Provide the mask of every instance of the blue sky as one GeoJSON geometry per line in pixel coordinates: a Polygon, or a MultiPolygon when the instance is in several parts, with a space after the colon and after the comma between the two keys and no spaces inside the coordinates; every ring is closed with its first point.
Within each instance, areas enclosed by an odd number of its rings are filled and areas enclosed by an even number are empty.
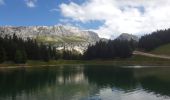
{"type": "Polygon", "coordinates": [[[138,35],[149,33],[156,30],[170,28],[170,15],[169,11],[170,7],[170,0],[0,0],[0,26],[10,25],[13,26],[38,26],[36,25],[44,26],[61,25],[61,24],[79,27],[79,28],[92,30],[98,33],[100,37],[108,38],[112,37],[116,37],[122,33],[128,33],[138,35]]]}
{"type": "MultiPolygon", "coordinates": [[[[93,21],[86,23],[76,22],[68,21],[70,22],[61,21],[66,19],[65,18],[61,13],[59,9],[59,7],[62,3],[67,4],[71,2],[70,0],[35,0],[29,0],[34,2],[34,6],[32,7],[33,6],[29,6],[28,7],[27,2],[30,2],[26,0],[3,0],[4,4],[1,4],[0,7],[0,25],[2,26],[6,25],[17,26],[38,26],[36,25],[44,26],[48,26],[61,24],[65,24],[77,26],[86,29],[91,28],[95,29],[103,22],[99,21],[93,21]]],[[[75,3],[80,4],[85,0],[74,0],[75,3]]]]}
{"type": "Polygon", "coordinates": [[[59,23],[59,18],[60,20],[62,16],[61,16],[60,12],[52,11],[49,10],[56,8],[61,4],[59,3],[66,2],[68,1],[60,0],[37,0],[37,2],[35,2],[35,7],[30,7],[26,5],[26,0],[4,0],[5,4],[1,5],[0,8],[0,25],[7,25],[22,26],[26,26],[43,25],[54,25],[59,23]]]}

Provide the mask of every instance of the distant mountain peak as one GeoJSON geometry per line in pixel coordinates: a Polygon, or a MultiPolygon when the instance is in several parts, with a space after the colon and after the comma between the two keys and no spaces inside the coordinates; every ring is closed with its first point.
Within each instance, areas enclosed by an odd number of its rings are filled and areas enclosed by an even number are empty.
{"type": "Polygon", "coordinates": [[[123,33],[118,37],[115,39],[122,40],[126,40],[130,41],[131,39],[137,41],[139,41],[139,38],[136,36],[131,34],[125,33],[123,33]]]}

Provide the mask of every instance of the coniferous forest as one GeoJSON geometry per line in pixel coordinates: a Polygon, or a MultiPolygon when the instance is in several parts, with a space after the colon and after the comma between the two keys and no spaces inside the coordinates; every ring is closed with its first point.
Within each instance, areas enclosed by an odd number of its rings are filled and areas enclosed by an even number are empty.
{"type": "Polygon", "coordinates": [[[138,48],[141,50],[150,51],[162,45],[170,43],[170,38],[169,40],[170,34],[170,29],[166,30],[162,30],[154,32],[150,33],[152,34],[145,35],[141,37],[138,43],[132,40],[130,41],[122,40],[114,39],[116,40],[100,41],[98,42],[94,45],[89,45],[87,49],[84,53],[85,54],[81,54],[74,50],[63,50],[59,51],[54,47],[50,45],[42,43],[37,42],[35,39],[31,39],[29,38],[25,39],[21,38],[14,34],[13,35],[13,36],[6,35],[4,36],[0,36],[0,63],[4,62],[5,61],[11,61],[15,63],[26,63],[28,59],[29,60],[41,60],[45,61],[61,59],[68,60],[83,60],[102,59],[108,59],[123,58],[127,58],[132,56],[132,53],[138,45],[138,48]]]}
{"type": "Polygon", "coordinates": [[[97,42],[95,45],[93,45],[89,46],[83,55],[73,50],[72,51],[68,50],[57,51],[56,48],[50,45],[45,44],[41,43],[38,43],[36,40],[28,38],[27,39],[23,39],[14,34],[13,35],[13,36],[4,35],[6,36],[0,36],[0,63],[2,63],[6,61],[11,61],[15,63],[26,63],[28,59],[29,60],[41,60],[45,61],[61,59],[68,60],[78,60],[82,59],[86,60],[97,59],[107,59],[122,58],[126,58],[131,56],[134,49],[135,48],[134,41],[130,41],[114,40],[110,40],[106,42],[102,41],[97,42]]]}
{"type": "Polygon", "coordinates": [[[127,58],[132,56],[132,53],[135,48],[136,44],[136,42],[132,40],[131,41],[121,40],[110,40],[106,42],[104,41],[100,41],[95,44],[96,45],[89,46],[85,53],[84,54],[84,58],[87,59],[107,59],[122,58],[127,58]]]}
{"type": "Polygon", "coordinates": [[[55,59],[56,57],[56,52],[55,48],[50,46],[51,45],[45,45],[41,43],[39,45],[36,41],[36,40],[28,38],[25,40],[16,36],[14,33],[13,36],[4,35],[6,36],[3,37],[2,35],[0,38],[0,61],[1,63],[5,61],[12,61],[16,63],[26,63],[27,60],[40,60],[49,61],[51,59],[55,59]]]}
{"type": "Polygon", "coordinates": [[[150,34],[145,35],[140,38],[138,45],[139,48],[145,50],[146,51],[150,51],[162,45],[164,45],[170,43],[170,29],[166,29],[168,30],[161,30],[153,32],[150,34]]]}

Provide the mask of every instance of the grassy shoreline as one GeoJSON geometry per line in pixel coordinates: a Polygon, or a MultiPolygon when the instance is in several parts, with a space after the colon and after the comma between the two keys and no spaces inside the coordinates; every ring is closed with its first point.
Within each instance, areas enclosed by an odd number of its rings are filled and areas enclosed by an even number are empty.
{"type": "Polygon", "coordinates": [[[105,60],[98,59],[96,60],[52,60],[48,62],[40,61],[30,61],[30,60],[25,64],[20,64],[6,63],[0,64],[0,68],[8,68],[25,67],[32,67],[49,66],[66,65],[74,65],[78,64],[81,65],[79,64],[86,65],[107,65],[128,66],[170,66],[170,60],[157,58],[147,57],[143,56],[139,56],[136,55],[126,59],[121,59],[105,60]]]}

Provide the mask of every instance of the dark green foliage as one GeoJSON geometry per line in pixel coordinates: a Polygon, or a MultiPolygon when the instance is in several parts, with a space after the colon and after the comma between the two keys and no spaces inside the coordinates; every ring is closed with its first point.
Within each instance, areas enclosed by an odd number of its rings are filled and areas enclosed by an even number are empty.
{"type": "Polygon", "coordinates": [[[142,36],[139,41],[138,47],[141,49],[145,50],[146,51],[150,51],[162,45],[164,45],[170,43],[170,29],[166,30],[163,30],[157,31],[147,35],[142,36]]]}
{"type": "Polygon", "coordinates": [[[82,55],[76,51],[75,50],[69,51],[71,50],[63,50],[62,55],[62,59],[67,60],[78,60],[82,58],[82,55]]]}
{"type": "Polygon", "coordinates": [[[21,51],[22,57],[22,61],[21,59],[22,63],[26,63],[27,59],[27,55],[25,50],[23,50],[21,51]]]}
{"type": "Polygon", "coordinates": [[[19,64],[24,63],[27,62],[23,59],[24,57],[22,53],[23,53],[23,52],[19,50],[17,50],[15,54],[14,61],[14,62],[18,64],[21,63],[19,64]]]}
{"type": "Polygon", "coordinates": [[[0,63],[3,63],[6,59],[6,54],[4,49],[1,45],[0,48],[0,63]]]}
{"type": "Polygon", "coordinates": [[[48,62],[50,60],[50,56],[51,50],[49,49],[50,48],[45,45],[41,44],[40,49],[41,47],[41,57],[43,60],[48,62]]]}
{"type": "Polygon", "coordinates": [[[56,50],[55,48],[53,49],[54,59],[57,60],[61,58],[62,58],[62,54],[61,51],[57,50],[57,53],[56,50]]]}
{"type": "Polygon", "coordinates": [[[13,36],[4,35],[6,36],[0,36],[0,62],[2,62],[6,60],[10,61],[14,61],[16,63],[26,63],[27,59],[32,60],[40,60],[49,61],[51,59],[56,59],[58,55],[57,55],[55,47],[50,46],[50,45],[39,43],[37,43],[37,41],[33,39],[28,38],[24,40],[24,39],[17,37],[14,33],[13,36]]]}
{"type": "Polygon", "coordinates": [[[132,49],[135,50],[137,48],[138,44],[138,42],[132,39],[129,41],[129,42],[132,49]]]}
{"type": "Polygon", "coordinates": [[[131,40],[129,43],[129,41],[119,40],[109,40],[108,42],[100,41],[95,44],[96,45],[89,46],[85,53],[84,54],[84,58],[87,59],[107,59],[122,58],[127,58],[131,56],[132,55],[132,51],[135,50],[132,48],[136,48],[132,46],[135,46],[131,44],[131,40]]]}
{"type": "Polygon", "coordinates": [[[30,60],[41,60],[45,61],[61,59],[68,60],[78,60],[83,58],[88,59],[112,59],[119,57],[120,58],[126,58],[131,56],[133,51],[135,47],[135,43],[134,41],[130,41],[110,40],[107,42],[100,41],[95,44],[96,45],[89,46],[83,56],[80,53],[73,49],[74,50],[61,50],[60,52],[56,50],[56,48],[51,46],[51,45],[40,43],[39,44],[36,40],[28,38],[26,39],[24,39],[17,37],[14,33],[13,36],[7,36],[9,35],[4,36],[0,36],[0,62],[2,62],[6,60],[10,61],[14,61],[16,63],[26,63],[27,59],[30,60]]]}

